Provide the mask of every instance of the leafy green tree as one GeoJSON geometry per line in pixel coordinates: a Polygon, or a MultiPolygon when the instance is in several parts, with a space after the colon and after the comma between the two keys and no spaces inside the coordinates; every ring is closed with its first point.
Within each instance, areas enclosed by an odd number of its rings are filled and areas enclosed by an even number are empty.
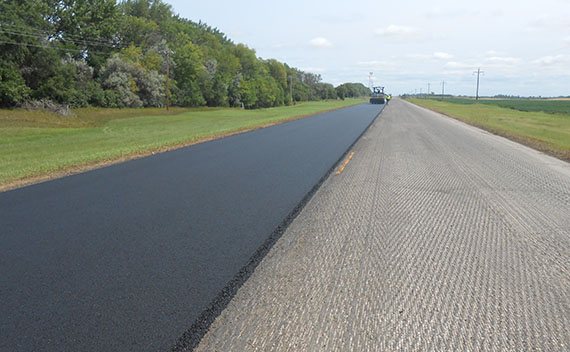
{"type": "Polygon", "coordinates": [[[241,72],[244,76],[249,78],[254,77],[258,74],[262,67],[260,62],[255,55],[255,51],[242,44],[239,44],[235,47],[233,52],[234,56],[238,58],[241,65],[241,72]]]}
{"type": "Polygon", "coordinates": [[[102,86],[103,88],[112,92],[109,96],[113,103],[113,105],[117,104],[117,107],[142,107],[143,103],[137,94],[139,89],[137,86],[132,74],[133,68],[138,71],[140,68],[122,60],[117,53],[108,60],[107,65],[102,71],[102,86]],[[116,100],[114,96],[118,97],[118,101],[116,100]]]}
{"type": "Polygon", "coordinates": [[[240,76],[239,87],[239,93],[240,99],[243,104],[245,108],[254,108],[256,105],[258,99],[257,94],[257,89],[255,80],[247,80],[240,76]]]}
{"type": "Polygon", "coordinates": [[[274,78],[270,76],[263,76],[256,80],[257,95],[258,99],[256,103],[255,107],[260,107],[265,108],[270,107],[277,106],[277,102],[279,89],[278,85],[274,78]]]}
{"type": "Polygon", "coordinates": [[[120,22],[118,26],[118,30],[117,34],[120,40],[122,46],[129,45],[141,46],[145,45],[153,34],[158,31],[160,27],[154,21],[143,18],[130,15],[125,15],[120,22]]]}
{"type": "Polygon", "coordinates": [[[0,65],[0,106],[6,106],[8,107],[13,106],[29,97],[30,90],[14,64],[9,62],[2,62],[0,65]]]}
{"type": "Polygon", "coordinates": [[[285,91],[288,87],[287,78],[287,73],[284,65],[278,61],[274,59],[264,61],[268,69],[270,74],[280,86],[285,91]]]}
{"type": "Polygon", "coordinates": [[[345,97],[358,97],[369,96],[371,92],[369,88],[360,83],[345,83],[338,86],[336,89],[338,95],[341,96],[341,93],[345,97]]]}
{"type": "Polygon", "coordinates": [[[126,58],[116,54],[109,59],[106,66],[102,72],[102,82],[103,88],[113,91],[119,98],[122,106],[127,107],[158,107],[163,106],[164,88],[164,78],[156,71],[150,71],[146,70],[139,63],[131,61],[126,58]]]}
{"type": "Polygon", "coordinates": [[[84,58],[98,70],[110,56],[120,43],[116,35],[116,29],[119,19],[119,11],[115,0],[61,0],[55,1],[44,1],[52,7],[48,22],[53,23],[53,38],[57,38],[57,47],[73,52],[75,56],[84,58]]]}
{"type": "Polygon", "coordinates": [[[242,77],[241,73],[238,73],[230,83],[228,89],[228,101],[231,107],[240,107],[242,103],[241,96],[241,85],[242,77]]]}
{"type": "Polygon", "coordinates": [[[205,105],[206,101],[202,93],[198,80],[201,75],[205,73],[205,68],[203,62],[203,54],[199,47],[191,42],[190,37],[182,33],[175,44],[179,46],[174,46],[175,53],[172,58],[175,65],[173,69],[173,76],[177,83],[178,88],[175,93],[176,99],[179,104],[187,106],[196,106],[205,105]]]}
{"type": "Polygon", "coordinates": [[[347,88],[343,85],[339,85],[339,86],[335,88],[336,93],[338,98],[344,100],[347,94],[347,88]]]}
{"type": "Polygon", "coordinates": [[[360,84],[346,84],[335,88],[323,82],[320,75],[301,71],[273,59],[265,60],[256,57],[256,52],[243,44],[235,44],[221,31],[202,22],[194,22],[175,15],[171,6],[162,0],[0,0],[0,107],[13,106],[29,99],[48,99],[63,104],[78,106],[90,105],[118,107],[163,106],[165,95],[164,82],[168,65],[170,69],[170,84],[173,103],[182,106],[230,106],[252,108],[279,106],[297,101],[340,98],[367,95],[367,88],[360,84]],[[174,52],[168,61],[165,52],[170,47],[174,52]]]}
{"type": "Polygon", "coordinates": [[[147,19],[159,24],[167,22],[173,17],[172,6],[160,0],[126,0],[121,3],[121,7],[124,13],[132,16],[147,19]]]}

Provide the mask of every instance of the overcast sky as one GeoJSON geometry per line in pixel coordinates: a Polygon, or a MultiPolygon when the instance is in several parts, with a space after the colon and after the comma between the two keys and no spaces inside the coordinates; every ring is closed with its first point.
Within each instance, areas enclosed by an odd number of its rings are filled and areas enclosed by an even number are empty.
{"type": "Polygon", "coordinates": [[[369,72],[373,72],[374,85],[383,85],[393,94],[427,91],[429,82],[431,91],[441,93],[441,82],[445,81],[445,92],[451,94],[474,95],[476,81],[473,71],[480,67],[485,73],[481,78],[480,95],[510,94],[517,95],[551,96],[570,95],[570,0],[495,0],[463,1],[459,0],[403,1],[329,0],[325,1],[293,0],[279,1],[257,0],[230,1],[222,0],[208,1],[166,0],[180,16],[195,21],[201,20],[225,33],[234,43],[243,43],[256,50],[258,56],[265,59],[272,58],[309,72],[321,74],[324,81],[337,85],[344,82],[360,82],[368,86],[369,72]]]}

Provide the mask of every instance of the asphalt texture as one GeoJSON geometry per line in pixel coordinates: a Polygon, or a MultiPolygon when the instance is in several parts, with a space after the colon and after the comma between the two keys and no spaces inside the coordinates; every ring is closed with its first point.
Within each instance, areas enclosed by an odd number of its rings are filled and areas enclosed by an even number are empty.
{"type": "Polygon", "coordinates": [[[299,204],[380,113],[382,106],[364,104],[282,124],[19,189],[0,193],[0,351],[161,351],[190,348],[191,328],[198,318],[202,318],[210,305],[231,282],[241,284],[234,279],[239,270],[252,264],[252,258],[295,210],[299,204]]]}
{"type": "Polygon", "coordinates": [[[229,303],[202,340],[197,351],[570,351],[570,165],[523,146],[398,99],[393,99],[373,125],[352,148],[353,156],[342,173],[329,176],[229,303]]]}

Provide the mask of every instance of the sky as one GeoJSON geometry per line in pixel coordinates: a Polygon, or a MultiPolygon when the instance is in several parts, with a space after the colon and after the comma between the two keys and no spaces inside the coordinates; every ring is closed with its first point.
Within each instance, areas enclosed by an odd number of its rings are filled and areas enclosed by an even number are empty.
{"type": "Polygon", "coordinates": [[[359,82],[368,86],[370,71],[374,85],[385,86],[387,92],[397,95],[408,93],[425,93],[429,90],[440,95],[443,86],[446,94],[475,96],[476,86],[476,69],[481,68],[479,95],[484,96],[502,94],[528,96],[570,96],[570,0],[494,0],[464,1],[460,0],[402,1],[329,0],[307,1],[294,0],[280,1],[256,0],[228,1],[224,0],[208,1],[166,0],[180,16],[196,22],[200,20],[220,30],[235,43],[243,43],[256,50],[257,56],[266,59],[273,58],[305,71],[321,74],[323,81],[336,85],[347,82],[359,82]]]}

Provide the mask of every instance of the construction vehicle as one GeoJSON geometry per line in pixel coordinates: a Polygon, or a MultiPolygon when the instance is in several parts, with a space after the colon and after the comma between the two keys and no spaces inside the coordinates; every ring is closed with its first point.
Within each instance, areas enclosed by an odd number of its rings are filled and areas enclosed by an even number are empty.
{"type": "Polygon", "coordinates": [[[373,90],[372,95],[370,99],[370,103],[373,104],[385,104],[387,95],[384,92],[384,87],[380,86],[375,86],[377,87],[373,87],[373,90]]]}

